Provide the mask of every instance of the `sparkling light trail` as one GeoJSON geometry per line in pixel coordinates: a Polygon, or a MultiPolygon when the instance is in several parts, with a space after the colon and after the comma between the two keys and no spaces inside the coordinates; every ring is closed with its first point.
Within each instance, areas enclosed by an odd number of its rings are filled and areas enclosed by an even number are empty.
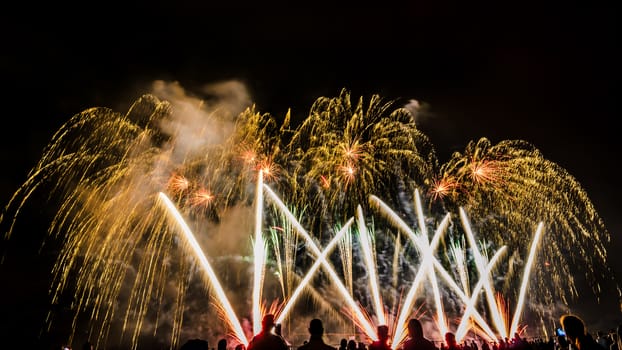
{"type": "Polygon", "coordinates": [[[199,244],[196,240],[191,230],[175,206],[163,192],[158,193],[159,200],[165,207],[180,228],[186,241],[192,249],[202,268],[202,270],[207,276],[207,281],[214,289],[218,301],[225,312],[226,320],[232,328],[235,336],[243,344],[248,345],[248,342],[238,318],[235,313],[216,275],[199,244]]]}
{"type": "MultiPolygon", "coordinates": [[[[375,339],[377,338],[377,331],[367,319],[356,302],[352,297],[338,275],[327,261],[322,260],[322,265],[331,278],[331,280],[336,286],[341,295],[345,300],[356,318],[362,329],[370,338],[375,339]]],[[[264,188],[269,197],[277,206],[306,241],[308,246],[315,255],[317,257],[321,256],[321,252],[314,241],[294,216],[280,199],[270,188],[270,187],[264,184],[264,188]]]]}
{"type": "Polygon", "coordinates": [[[386,325],[386,320],[384,306],[379,289],[379,283],[377,273],[377,268],[375,258],[375,252],[373,248],[370,235],[365,224],[365,220],[363,216],[362,208],[359,204],[357,211],[359,234],[360,240],[363,252],[363,259],[367,268],[367,272],[369,273],[369,282],[372,298],[376,313],[377,321],[380,325],[386,325]]]}
{"type": "Polygon", "coordinates": [[[334,248],[344,235],[348,231],[354,220],[353,218],[350,218],[342,228],[338,232],[324,249],[321,254],[316,260],[309,270],[306,273],[304,278],[299,283],[296,289],[288,300],[284,307],[278,315],[275,323],[282,323],[286,318],[300,295],[308,285],[312,277],[314,277],[317,270],[321,265],[329,263],[326,260],[327,255],[331,253],[334,248]]]}
{"type": "Polygon", "coordinates": [[[510,335],[516,334],[518,327],[518,323],[524,306],[525,298],[526,293],[530,275],[532,268],[539,243],[544,230],[544,224],[540,222],[536,230],[536,232],[532,242],[528,258],[527,263],[524,270],[524,274],[522,278],[519,297],[518,299],[510,329],[510,335]]]}
{"type": "Polygon", "coordinates": [[[263,171],[259,169],[257,180],[255,204],[255,236],[253,250],[254,273],[252,295],[252,310],[253,334],[257,334],[261,331],[262,309],[262,289],[265,271],[266,251],[266,245],[262,233],[263,211],[263,193],[262,189],[263,181],[263,171]]]}
{"type": "Polygon", "coordinates": [[[495,303],[495,297],[490,281],[489,276],[486,272],[485,263],[484,259],[477,248],[477,245],[471,228],[466,214],[463,208],[460,208],[459,211],[461,220],[465,231],[466,237],[472,249],[472,252],[474,259],[480,278],[484,278],[489,282],[484,284],[484,289],[493,321],[496,328],[502,338],[508,337],[506,325],[495,303]]]}

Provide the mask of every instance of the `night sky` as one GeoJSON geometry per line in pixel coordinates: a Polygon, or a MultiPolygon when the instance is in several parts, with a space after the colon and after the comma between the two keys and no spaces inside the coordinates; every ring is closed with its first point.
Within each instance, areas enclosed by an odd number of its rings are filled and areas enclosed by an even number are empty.
{"type": "MultiPolygon", "coordinates": [[[[353,98],[378,94],[388,99],[417,100],[429,104],[431,115],[419,124],[435,146],[442,162],[454,151],[463,151],[468,141],[486,137],[494,143],[509,139],[523,139],[535,145],[546,157],[570,171],[586,190],[611,233],[610,256],[612,268],[622,274],[622,227],[618,162],[620,156],[618,106],[614,86],[619,81],[618,14],[611,3],[597,1],[580,4],[527,2],[474,3],[470,2],[382,2],[366,6],[310,2],[266,6],[260,2],[249,4],[228,1],[218,5],[196,4],[184,1],[169,5],[156,2],[125,4],[114,8],[104,2],[67,7],[23,3],[1,13],[0,65],[3,88],[1,156],[0,201],[5,204],[35,164],[54,132],[73,115],[89,107],[104,106],[124,113],[136,98],[149,91],[154,80],[175,81],[198,97],[206,84],[232,79],[245,83],[259,110],[280,117],[290,106],[294,115],[304,115],[319,96],[337,96],[342,87],[351,91],[353,98]]],[[[52,258],[45,248],[37,253],[46,228],[36,222],[36,209],[10,243],[4,242],[5,261],[0,267],[3,318],[2,339],[36,339],[47,306],[47,264],[52,258]]],[[[589,325],[607,330],[622,323],[622,312],[612,285],[607,287],[599,304],[593,295],[576,303],[580,313],[589,325]]]]}

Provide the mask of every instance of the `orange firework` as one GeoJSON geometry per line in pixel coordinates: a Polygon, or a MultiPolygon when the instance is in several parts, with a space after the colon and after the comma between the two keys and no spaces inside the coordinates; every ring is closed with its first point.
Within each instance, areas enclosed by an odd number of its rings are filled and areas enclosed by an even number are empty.
{"type": "Polygon", "coordinates": [[[356,173],[356,169],[354,165],[350,163],[345,164],[347,165],[343,165],[339,167],[339,170],[341,174],[341,177],[344,178],[345,182],[347,183],[351,183],[355,178],[356,173]]]}
{"type": "Polygon", "coordinates": [[[185,176],[175,174],[169,179],[167,188],[172,192],[178,194],[188,189],[189,185],[189,181],[185,176]]]}
{"type": "Polygon", "coordinates": [[[257,154],[255,150],[251,147],[247,145],[242,145],[240,148],[240,152],[239,157],[243,160],[244,164],[251,167],[255,165],[257,161],[257,154]]]}
{"type": "Polygon", "coordinates": [[[320,176],[320,181],[322,185],[322,187],[327,188],[331,187],[330,186],[330,178],[328,178],[323,175],[320,176]]]}
{"type": "Polygon", "coordinates": [[[429,194],[434,201],[440,199],[444,198],[449,195],[454,193],[455,190],[459,187],[459,183],[451,176],[447,176],[440,179],[434,180],[432,185],[429,191],[429,194]]]}
{"type": "Polygon", "coordinates": [[[274,163],[271,159],[265,158],[267,159],[262,159],[257,165],[256,170],[261,170],[263,173],[263,177],[266,182],[273,181],[277,178],[279,173],[279,169],[278,165],[274,163]]]}
{"type": "Polygon", "coordinates": [[[204,189],[200,189],[193,193],[190,199],[189,200],[191,206],[196,207],[208,207],[214,200],[215,196],[208,190],[204,189]]]}
{"type": "Polygon", "coordinates": [[[339,146],[341,149],[344,158],[348,161],[356,161],[360,158],[364,151],[363,152],[363,147],[360,145],[358,141],[354,141],[350,144],[340,144],[339,146]]]}
{"type": "Polygon", "coordinates": [[[499,162],[487,160],[483,160],[479,161],[473,161],[470,165],[471,177],[474,182],[478,184],[490,183],[494,185],[498,184],[501,180],[502,167],[500,166],[499,162]]]}

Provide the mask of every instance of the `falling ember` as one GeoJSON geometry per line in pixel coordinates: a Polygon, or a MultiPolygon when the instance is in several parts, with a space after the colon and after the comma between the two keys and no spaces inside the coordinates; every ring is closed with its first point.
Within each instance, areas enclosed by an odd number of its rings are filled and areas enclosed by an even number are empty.
{"type": "Polygon", "coordinates": [[[322,185],[322,187],[326,188],[326,189],[330,187],[330,181],[326,176],[322,175],[320,177],[320,181],[322,185]]]}

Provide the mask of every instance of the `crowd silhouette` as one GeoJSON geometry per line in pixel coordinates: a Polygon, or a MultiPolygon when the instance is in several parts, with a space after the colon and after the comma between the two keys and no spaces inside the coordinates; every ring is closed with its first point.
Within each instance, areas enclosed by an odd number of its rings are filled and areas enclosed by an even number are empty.
{"type": "MultiPolygon", "coordinates": [[[[599,330],[594,333],[589,332],[584,322],[580,317],[570,314],[563,314],[559,320],[560,327],[555,334],[547,339],[540,338],[524,339],[519,333],[515,333],[511,339],[503,338],[491,341],[480,338],[469,338],[458,342],[454,333],[448,332],[444,334],[444,341],[435,342],[425,337],[421,321],[415,318],[410,319],[406,325],[408,333],[407,339],[397,346],[390,344],[389,326],[383,325],[377,325],[377,331],[378,339],[366,342],[342,338],[337,346],[326,343],[324,338],[325,330],[322,320],[318,318],[311,319],[307,329],[310,336],[300,344],[292,344],[283,337],[280,324],[275,324],[274,315],[268,314],[263,317],[261,331],[252,338],[247,346],[236,342],[231,342],[224,338],[219,339],[216,348],[210,347],[208,341],[203,339],[190,339],[181,345],[178,350],[355,350],[622,350],[622,323],[616,327],[608,330],[599,330]]],[[[91,343],[86,341],[80,349],[87,350],[93,350],[97,348],[91,343]]],[[[62,349],[72,349],[64,345],[62,349]]]]}

